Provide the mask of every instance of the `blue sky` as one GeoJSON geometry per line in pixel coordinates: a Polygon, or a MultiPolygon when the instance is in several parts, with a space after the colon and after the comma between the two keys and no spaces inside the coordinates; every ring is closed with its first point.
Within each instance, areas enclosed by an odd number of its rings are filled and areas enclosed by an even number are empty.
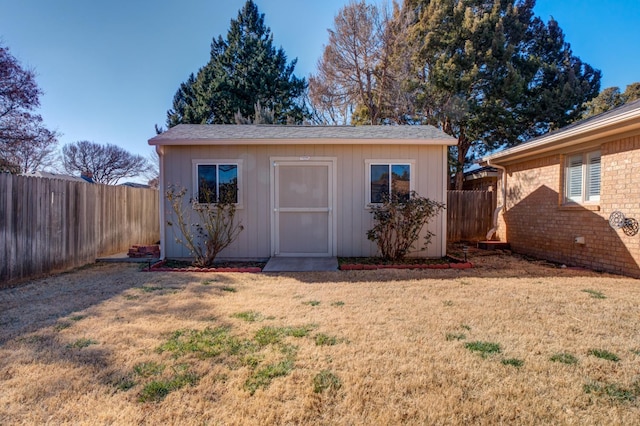
{"type": "MultiPolygon", "coordinates": [[[[179,84],[208,61],[211,39],[219,35],[226,36],[230,20],[236,17],[245,0],[109,0],[0,0],[0,40],[25,66],[36,70],[38,86],[45,92],[40,110],[47,126],[60,132],[60,145],[81,140],[116,144],[134,153],[147,156],[151,150],[146,141],[155,135],[154,124],[164,125],[167,111],[179,84]]],[[[603,72],[602,87],[619,86],[623,91],[627,84],[640,80],[640,0],[538,0],[534,11],[546,21],[552,16],[558,21],[575,55],[603,72]]],[[[313,72],[327,40],[327,29],[332,28],[334,16],[349,0],[255,0],[274,36],[276,46],[282,46],[290,59],[298,58],[295,75],[306,76],[313,72]]]]}

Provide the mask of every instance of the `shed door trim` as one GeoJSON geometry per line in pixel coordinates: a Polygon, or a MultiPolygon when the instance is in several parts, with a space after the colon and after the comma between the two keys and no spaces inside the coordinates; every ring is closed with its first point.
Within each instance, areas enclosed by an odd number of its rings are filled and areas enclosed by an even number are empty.
{"type": "MultiPolygon", "coordinates": [[[[271,180],[270,190],[271,194],[271,256],[292,257],[299,256],[320,257],[335,256],[337,251],[337,216],[335,210],[337,181],[336,177],[337,169],[337,157],[270,157],[271,180]],[[318,205],[287,205],[287,194],[280,194],[281,179],[286,178],[286,174],[282,178],[280,170],[288,166],[296,166],[300,167],[311,166],[326,168],[326,200],[318,205]],[[303,215],[308,215],[306,219],[314,217],[322,222],[323,226],[319,229],[316,227],[311,231],[316,232],[324,231],[324,225],[326,219],[326,250],[306,250],[299,248],[292,249],[287,247],[287,237],[294,237],[290,230],[281,229],[281,223],[294,226],[292,221],[285,220],[286,215],[299,219],[305,219],[303,215]]],[[[305,238],[304,234],[300,235],[296,233],[295,238],[305,238]]],[[[320,188],[324,190],[324,183],[320,188]]],[[[324,239],[324,232],[320,236],[324,239]]]]}

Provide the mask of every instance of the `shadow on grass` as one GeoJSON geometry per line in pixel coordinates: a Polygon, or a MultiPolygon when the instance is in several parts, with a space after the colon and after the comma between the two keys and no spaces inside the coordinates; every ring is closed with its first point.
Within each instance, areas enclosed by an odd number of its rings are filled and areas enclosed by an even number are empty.
{"type": "MultiPolygon", "coordinates": [[[[468,260],[473,264],[473,268],[467,269],[390,269],[320,272],[287,272],[272,274],[276,276],[289,277],[301,282],[310,284],[335,283],[395,282],[419,279],[454,279],[467,277],[492,278],[521,278],[594,277],[605,276],[616,277],[616,276],[586,269],[576,268],[567,268],[555,263],[539,259],[501,252],[485,252],[481,251],[469,255],[468,260]]],[[[620,280],[628,277],[619,276],[620,280]]]]}
{"type": "MultiPolygon", "coordinates": [[[[169,277],[161,273],[141,272],[138,265],[122,264],[106,264],[96,264],[71,272],[25,282],[21,286],[0,290],[0,345],[11,339],[55,325],[62,319],[75,312],[82,311],[117,296],[122,295],[131,299],[131,303],[135,303],[137,298],[147,293],[170,292],[179,292],[187,283],[199,280],[189,273],[173,274],[169,277]],[[128,290],[139,289],[133,293],[128,290]],[[81,279],[76,276],[82,274],[81,279]]],[[[216,283],[208,291],[223,291],[217,288],[233,285],[237,280],[225,275],[216,275],[216,283]]],[[[191,312],[199,307],[183,307],[181,312],[191,312]]],[[[202,291],[208,290],[204,285],[202,291]]]]}

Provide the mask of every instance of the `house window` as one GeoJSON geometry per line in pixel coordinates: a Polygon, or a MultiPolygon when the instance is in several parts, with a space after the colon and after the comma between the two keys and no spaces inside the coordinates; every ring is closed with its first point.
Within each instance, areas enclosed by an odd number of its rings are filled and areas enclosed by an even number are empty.
{"type": "Polygon", "coordinates": [[[566,175],[566,182],[565,195],[567,202],[583,203],[599,201],[600,197],[601,171],[601,156],[600,151],[595,151],[591,152],[573,155],[567,157],[565,173],[566,175]]]}
{"type": "Polygon", "coordinates": [[[213,162],[202,160],[194,160],[194,178],[195,182],[194,187],[196,190],[195,198],[200,203],[206,204],[211,203],[216,203],[220,201],[226,201],[231,202],[237,205],[241,205],[241,161],[235,160],[225,160],[213,162]]]}
{"type": "Polygon", "coordinates": [[[366,179],[366,205],[381,203],[385,195],[394,194],[398,196],[400,200],[409,199],[410,193],[413,189],[413,161],[374,161],[370,160],[366,161],[367,174],[366,179]]]}

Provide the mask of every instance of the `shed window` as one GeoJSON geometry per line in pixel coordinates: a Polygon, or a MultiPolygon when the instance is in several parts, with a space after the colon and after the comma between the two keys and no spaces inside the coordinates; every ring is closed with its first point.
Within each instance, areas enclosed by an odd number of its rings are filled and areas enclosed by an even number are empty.
{"type": "Polygon", "coordinates": [[[367,161],[367,191],[366,204],[373,204],[381,203],[385,195],[392,194],[397,195],[400,200],[408,199],[413,188],[413,179],[412,162],[389,162],[367,161]]]}
{"type": "Polygon", "coordinates": [[[240,204],[240,162],[205,162],[200,160],[194,163],[194,173],[196,193],[195,196],[199,203],[206,204],[216,203],[222,201],[230,202],[236,204],[240,204]]]}
{"type": "Polygon", "coordinates": [[[600,197],[601,171],[601,158],[600,151],[594,151],[592,152],[579,154],[568,156],[565,169],[566,181],[565,196],[567,201],[579,203],[599,201],[600,197]]]}

